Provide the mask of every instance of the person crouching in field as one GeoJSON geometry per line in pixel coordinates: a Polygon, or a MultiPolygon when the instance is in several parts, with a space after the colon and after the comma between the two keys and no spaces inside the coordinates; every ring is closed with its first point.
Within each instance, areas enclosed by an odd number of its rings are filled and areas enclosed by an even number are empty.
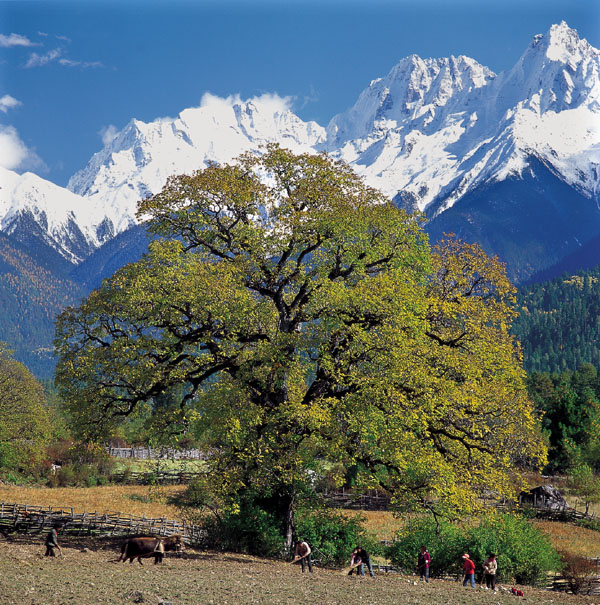
{"type": "Polygon", "coordinates": [[[64,525],[60,524],[54,524],[51,530],[48,534],[46,538],[45,544],[46,548],[45,556],[56,557],[55,549],[58,549],[61,555],[63,554],[61,548],[58,543],[58,534],[64,525]]]}
{"type": "Polygon", "coordinates": [[[369,554],[366,550],[359,546],[357,546],[352,553],[350,561],[350,567],[347,575],[352,575],[353,571],[356,570],[356,575],[365,576],[364,567],[366,564],[371,577],[374,578],[375,576],[369,554]]]}
{"type": "Polygon", "coordinates": [[[298,540],[296,544],[296,549],[295,553],[294,562],[300,560],[303,574],[305,571],[305,565],[308,564],[308,569],[311,574],[313,572],[311,556],[311,551],[310,547],[307,542],[302,540],[298,540]]]}
{"type": "Polygon", "coordinates": [[[491,589],[495,591],[495,582],[497,569],[497,565],[496,554],[491,554],[488,559],[484,562],[483,566],[485,585],[485,589],[491,589]]]}
{"type": "Polygon", "coordinates": [[[420,549],[418,556],[417,566],[419,571],[420,577],[420,581],[429,582],[429,570],[431,559],[431,557],[426,547],[427,546],[422,545],[420,549]]]}

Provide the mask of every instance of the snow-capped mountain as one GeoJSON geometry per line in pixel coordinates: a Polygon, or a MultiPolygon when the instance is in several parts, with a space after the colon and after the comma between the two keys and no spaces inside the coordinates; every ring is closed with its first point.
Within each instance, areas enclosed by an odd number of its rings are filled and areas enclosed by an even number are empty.
{"type": "Polygon", "coordinates": [[[400,202],[435,214],[447,209],[468,192],[485,183],[521,173],[529,165],[528,158],[534,156],[546,162],[566,182],[588,198],[597,200],[600,171],[600,53],[563,22],[552,27],[546,35],[537,35],[514,67],[498,76],[468,57],[424,60],[414,56],[401,60],[386,77],[373,81],[350,110],[333,118],[328,127],[328,150],[350,163],[372,184],[400,202]]]}
{"type": "Polygon", "coordinates": [[[89,213],[87,200],[32,173],[27,172],[21,175],[0,166],[0,231],[18,240],[28,239],[34,234],[72,263],[78,263],[101,245],[108,235],[103,228],[102,218],[99,222],[89,213]]]}
{"type": "MultiPolygon", "coordinates": [[[[513,223],[505,223],[504,239],[514,237],[515,225],[527,220],[528,199],[535,199],[535,222],[541,214],[558,227],[547,230],[560,239],[560,227],[567,219],[573,223],[553,251],[555,255],[569,254],[600,230],[600,53],[564,23],[552,26],[546,34],[536,36],[513,68],[498,75],[466,56],[426,60],[414,55],[403,59],[384,77],[372,81],[349,110],[334,117],[326,129],[313,122],[304,122],[291,111],[289,101],[270,94],[244,101],[237,97],[223,99],[206,94],[200,106],[183,110],[176,118],[164,118],[148,123],[133,119],[69,181],[67,192],[31,175],[0,176],[0,231],[14,233],[26,216],[62,256],[76,263],[104,242],[135,224],[137,201],[160,190],[171,174],[189,173],[213,161],[224,163],[249,150],[258,152],[265,143],[276,142],[297,152],[325,151],[352,164],[367,181],[407,208],[423,210],[431,220],[431,233],[436,232],[436,224],[470,237],[485,240],[489,252],[504,253],[506,247],[489,234],[509,212],[513,223]],[[470,228],[477,223],[485,226],[486,232],[470,228]],[[510,207],[502,204],[510,197],[510,207]]],[[[545,254],[550,242],[537,240],[531,245],[538,251],[523,270],[528,275],[557,259],[545,254]]],[[[519,238],[536,237],[532,230],[519,230],[519,238]]],[[[504,259],[513,262],[509,252],[504,259]]]]}
{"type": "Polygon", "coordinates": [[[203,168],[210,162],[226,163],[245,151],[258,151],[268,142],[278,142],[296,152],[311,152],[325,141],[325,130],[314,122],[304,122],[289,110],[287,101],[276,96],[266,95],[246,101],[233,97],[226,99],[205,95],[200,107],[183,110],[176,118],[166,118],[149,123],[133,120],[101,151],[94,155],[86,167],[71,178],[67,188],[87,199],[96,207],[102,208],[118,233],[135,224],[135,213],[138,201],[161,190],[170,175],[188,173],[203,168]]]}

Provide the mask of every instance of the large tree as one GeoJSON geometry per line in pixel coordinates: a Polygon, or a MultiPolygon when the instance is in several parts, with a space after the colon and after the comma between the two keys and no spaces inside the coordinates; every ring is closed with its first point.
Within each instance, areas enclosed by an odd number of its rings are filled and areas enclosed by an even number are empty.
{"type": "Polygon", "coordinates": [[[227,503],[247,492],[280,519],[289,543],[292,538],[295,497],[324,459],[355,467],[360,484],[390,488],[402,502],[438,503],[461,510],[473,505],[480,490],[487,487],[507,495],[514,487],[514,461],[531,462],[545,457],[514,344],[507,331],[511,318],[510,304],[514,291],[498,262],[487,258],[478,248],[446,242],[433,255],[417,218],[400,210],[360,180],[348,167],[322,156],[294,154],[272,146],[260,157],[244,155],[234,165],[212,166],[194,173],[171,178],[161,193],[140,203],[139,215],[159,238],[140,262],[122,268],[78,307],[64,311],[57,324],[58,382],[81,434],[92,437],[106,435],[141,406],[178,392],[177,405],[159,406],[163,433],[196,430],[212,450],[210,478],[227,503]]]}
{"type": "Polygon", "coordinates": [[[43,387],[25,366],[13,359],[11,354],[2,342],[0,344],[0,471],[17,471],[30,472],[42,458],[51,433],[51,429],[43,387]]]}

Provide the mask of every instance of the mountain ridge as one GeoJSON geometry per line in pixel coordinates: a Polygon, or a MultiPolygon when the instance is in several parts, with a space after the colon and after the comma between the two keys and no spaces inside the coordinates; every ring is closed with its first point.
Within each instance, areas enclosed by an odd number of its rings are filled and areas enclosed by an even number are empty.
{"type": "MultiPolygon", "coordinates": [[[[490,184],[526,174],[530,158],[538,158],[553,168],[559,179],[600,208],[600,52],[562,22],[532,40],[512,69],[497,74],[467,56],[422,59],[415,54],[400,60],[385,77],[373,79],[350,109],[333,117],[327,127],[303,121],[290,110],[290,99],[267,94],[244,101],[235,95],[224,99],[206,93],[199,107],[184,109],[174,118],[160,118],[148,123],[133,119],[70,179],[64,200],[37,187],[8,202],[6,186],[0,192],[0,230],[9,233],[18,226],[20,214],[37,222],[49,242],[64,258],[77,265],[106,242],[139,222],[135,214],[138,201],[159,191],[171,174],[191,172],[213,162],[226,163],[245,151],[256,153],[266,144],[274,141],[297,152],[326,152],[351,164],[365,179],[408,210],[422,210],[433,220],[470,193],[490,184]]],[[[20,180],[32,179],[20,174],[20,180]]]]}
{"type": "Polygon", "coordinates": [[[382,190],[399,206],[424,213],[432,243],[449,231],[481,244],[488,254],[499,255],[507,264],[510,277],[518,283],[550,278],[567,268],[590,267],[600,258],[596,244],[600,239],[600,53],[563,22],[534,37],[513,68],[497,74],[467,56],[425,59],[414,55],[401,59],[384,77],[373,79],[349,109],[333,117],[327,126],[301,120],[291,109],[292,100],[268,94],[244,100],[237,96],[221,98],[206,93],[199,106],[182,110],[178,115],[148,122],[132,119],[62,188],[31,173],[19,174],[0,168],[0,299],[4,305],[4,320],[0,322],[0,339],[14,343],[18,358],[47,374],[53,365],[50,356],[54,316],[66,305],[74,303],[125,263],[135,261],[145,252],[149,238],[136,217],[137,201],[158,192],[171,174],[190,173],[212,162],[227,163],[243,152],[260,153],[263,146],[273,141],[298,153],[325,152],[348,163],[373,186],[382,190]],[[36,315],[44,328],[33,325],[36,315]]]}

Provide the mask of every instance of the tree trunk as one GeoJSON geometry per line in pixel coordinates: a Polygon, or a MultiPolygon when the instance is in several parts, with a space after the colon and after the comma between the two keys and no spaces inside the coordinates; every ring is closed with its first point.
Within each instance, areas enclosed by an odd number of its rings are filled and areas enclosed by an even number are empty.
{"type": "Polygon", "coordinates": [[[295,529],[294,522],[294,514],[293,507],[290,507],[287,513],[285,523],[285,542],[286,548],[289,552],[293,549],[293,545],[295,529]]]}

